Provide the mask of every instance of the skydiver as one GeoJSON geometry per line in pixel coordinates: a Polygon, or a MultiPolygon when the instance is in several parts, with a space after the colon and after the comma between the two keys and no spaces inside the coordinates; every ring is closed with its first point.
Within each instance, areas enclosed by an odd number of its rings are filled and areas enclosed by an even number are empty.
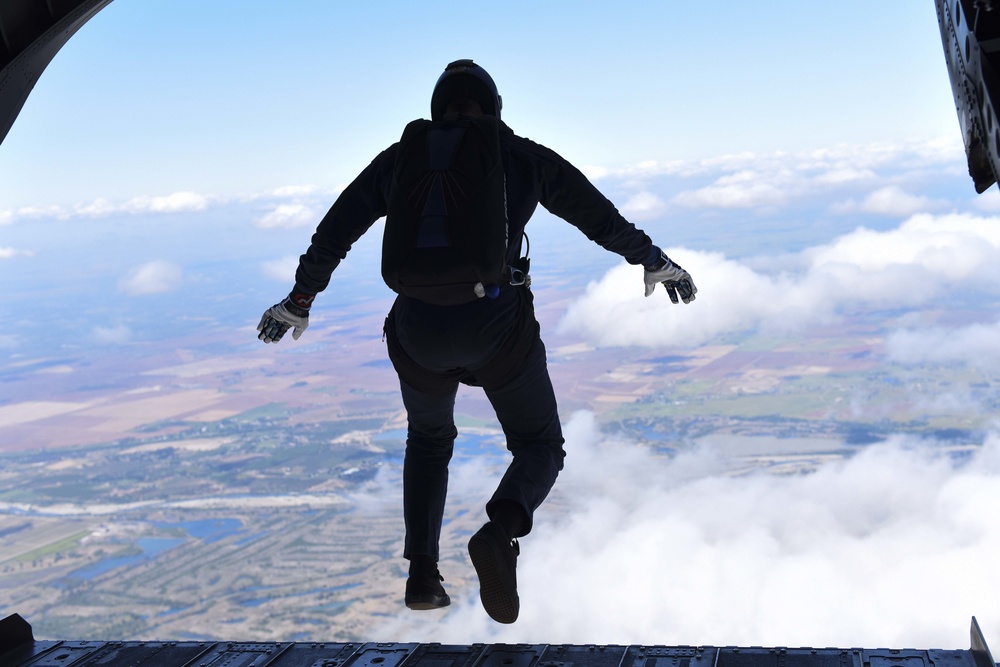
{"type": "MultiPolygon", "coordinates": [[[[409,561],[404,604],[414,610],[438,609],[451,604],[438,568],[440,534],[447,490],[448,468],[457,431],[454,421],[455,398],[459,383],[482,387],[495,410],[513,458],[485,509],[488,520],[471,538],[467,547],[480,582],[480,599],[489,616],[499,623],[513,623],[520,612],[515,573],[520,539],[531,532],[534,514],[552,487],[564,461],[564,441],[528,281],[521,271],[512,269],[495,294],[459,305],[434,305],[398,294],[385,323],[389,356],[397,373],[408,423],[403,475],[405,537],[403,557],[409,561]]],[[[599,245],[644,268],[645,296],[662,283],[673,303],[694,301],[697,290],[688,272],[672,261],[645,233],[629,223],[577,168],[549,149],[517,135],[500,121],[502,101],[491,75],[470,60],[450,62],[437,81],[431,96],[431,119],[492,116],[498,121],[506,186],[508,240],[507,265],[520,268],[522,232],[538,204],[572,224],[599,245]]],[[[277,343],[289,328],[296,341],[307,328],[310,308],[352,246],[387,211],[400,142],[381,152],[339,196],[318,226],[296,270],[294,287],[286,298],[265,311],[258,326],[260,341],[277,343]]]]}

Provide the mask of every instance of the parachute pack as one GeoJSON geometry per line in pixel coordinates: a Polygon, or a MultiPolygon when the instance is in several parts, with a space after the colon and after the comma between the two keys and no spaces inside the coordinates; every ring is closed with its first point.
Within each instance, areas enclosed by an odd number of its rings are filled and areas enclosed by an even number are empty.
{"type": "Polygon", "coordinates": [[[505,275],[508,237],[505,176],[499,140],[501,122],[493,116],[471,117],[449,116],[439,121],[415,120],[407,125],[399,142],[383,237],[382,274],[387,285],[396,292],[434,305],[457,305],[495,294],[505,275]]]}

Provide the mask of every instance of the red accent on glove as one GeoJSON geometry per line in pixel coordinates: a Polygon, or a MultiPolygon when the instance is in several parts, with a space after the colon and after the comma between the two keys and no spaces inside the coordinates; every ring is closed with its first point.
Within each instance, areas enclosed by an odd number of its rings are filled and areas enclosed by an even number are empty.
{"type": "Polygon", "coordinates": [[[316,295],[293,291],[293,292],[288,295],[291,302],[300,308],[307,310],[311,307],[316,295]]]}

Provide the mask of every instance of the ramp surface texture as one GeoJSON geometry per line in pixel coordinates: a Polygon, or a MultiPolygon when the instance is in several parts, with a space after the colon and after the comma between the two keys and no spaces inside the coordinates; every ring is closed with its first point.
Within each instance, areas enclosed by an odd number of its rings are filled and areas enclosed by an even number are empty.
{"type": "Polygon", "coordinates": [[[972,650],[869,649],[651,646],[521,645],[487,645],[305,643],[167,642],[48,642],[38,641],[0,657],[0,662],[6,667],[417,667],[980,667],[972,650]]]}

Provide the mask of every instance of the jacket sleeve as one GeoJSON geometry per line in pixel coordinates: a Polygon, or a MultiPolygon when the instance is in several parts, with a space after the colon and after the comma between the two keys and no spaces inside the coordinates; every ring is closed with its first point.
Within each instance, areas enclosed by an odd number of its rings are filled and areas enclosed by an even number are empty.
{"type": "Polygon", "coordinates": [[[638,264],[649,262],[653,254],[659,254],[648,235],[625,219],[611,202],[573,165],[550,149],[520,137],[515,137],[514,151],[521,153],[532,165],[537,185],[539,201],[548,211],[575,226],[591,240],[608,250],[624,257],[629,263],[638,264]]]}
{"type": "Polygon", "coordinates": [[[391,185],[396,147],[395,143],[376,157],[339,196],[319,224],[311,239],[311,243],[305,254],[301,255],[295,277],[295,291],[310,294],[316,294],[324,290],[329,283],[332,272],[346,256],[354,243],[371,227],[374,222],[385,215],[388,190],[391,185]]]}

